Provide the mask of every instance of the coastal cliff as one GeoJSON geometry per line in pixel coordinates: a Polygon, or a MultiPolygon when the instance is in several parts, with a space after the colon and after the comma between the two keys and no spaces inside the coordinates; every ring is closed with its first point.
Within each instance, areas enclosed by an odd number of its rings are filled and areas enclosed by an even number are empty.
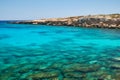
{"type": "Polygon", "coordinates": [[[12,22],[10,23],[19,24],[34,24],[47,25],[62,26],[70,26],[85,27],[90,27],[105,28],[120,28],[120,14],[109,14],[107,15],[94,15],[80,16],[71,17],[63,18],[56,18],[42,19],[27,21],[20,21],[12,22]]]}

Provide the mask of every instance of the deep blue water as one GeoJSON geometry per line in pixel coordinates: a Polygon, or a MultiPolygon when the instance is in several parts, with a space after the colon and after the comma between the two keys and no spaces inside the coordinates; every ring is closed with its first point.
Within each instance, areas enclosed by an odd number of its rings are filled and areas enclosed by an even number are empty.
{"type": "Polygon", "coordinates": [[[15,24],[8,24],[4,22],[0,22],[0,80],[120,80],[120,29],[111,29],[89,28],[71,27],[63,26],[53,26],[37,25],[15,24]]]}

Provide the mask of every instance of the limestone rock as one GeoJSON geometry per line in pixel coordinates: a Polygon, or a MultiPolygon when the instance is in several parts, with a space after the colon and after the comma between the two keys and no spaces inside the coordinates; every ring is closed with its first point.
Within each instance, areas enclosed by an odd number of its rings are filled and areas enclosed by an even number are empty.
{"type": "Polygon", "coordinates": [[[107,15],[95,15],[81,16],[70,17],[64,18],[57,18],[43,19],[37,20],[27,21],[11,22],[9,23],[22,24],[37,24],[46,25],[50,25],[65,26],[77,26],[90,27],[105,28],[120,28],[120,14],[109,14],[107,15]]]}

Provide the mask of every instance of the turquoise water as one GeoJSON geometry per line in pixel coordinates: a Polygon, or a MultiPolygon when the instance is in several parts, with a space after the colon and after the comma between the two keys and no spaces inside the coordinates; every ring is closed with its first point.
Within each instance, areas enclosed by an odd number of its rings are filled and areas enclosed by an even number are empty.
{"type": "Polygon", "coordinates": [[[120,80],[120,29],[108,29],[88,28],[71,27],[63,26],[55,26],[35,25],[13,24],[0,23],[0,80],[120,80]]]}

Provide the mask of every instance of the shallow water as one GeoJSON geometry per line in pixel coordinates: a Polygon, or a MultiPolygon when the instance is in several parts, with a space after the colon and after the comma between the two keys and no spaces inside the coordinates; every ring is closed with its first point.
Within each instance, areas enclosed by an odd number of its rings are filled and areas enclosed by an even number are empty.
{"type": "Polygon", "coordinates": [[[108,29],[88,28],[69,27],[63,26],[55,26],[35,25],[13,24],[0,23],[0,80],[120,80],[120,29],[108,29]]]}

